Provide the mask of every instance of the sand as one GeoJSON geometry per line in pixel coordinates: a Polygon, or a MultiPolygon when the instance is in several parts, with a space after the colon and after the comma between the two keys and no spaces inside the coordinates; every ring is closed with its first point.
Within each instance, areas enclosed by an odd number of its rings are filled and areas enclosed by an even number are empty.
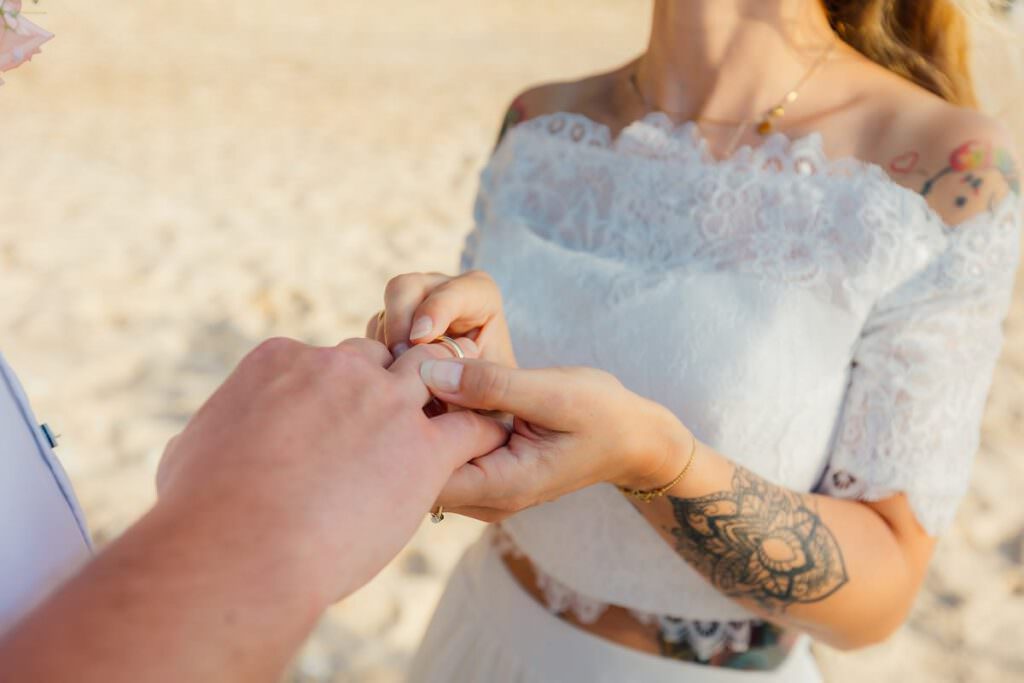
{"type": "MultiPolygon", "coordinates": [[[[360,333],[389,276],[402,271],[454,269],[461,237],[468,229],[475,184],[507,100],[526,85],[617,65],[643,45],[649,3],[602,0],[460,2],[456,0],[282,3],[197,0],[186,4],[139,0],[102,11],[68,0],[44,0],[39,22],[59,35],[34,63],[10,75],[0,93],[3,149],[0,239],[0,347],[21,373],[40,416],[64,434],[59,451],[76,486],[99,544],[117,535],[153,501],[153,473],[163,445],[247,349],[266,336],[287,335],[326,344],[360,333]]],[[[1003,681],[1024,676],[1024,507],[1019,502],[1024,464],[1017,452],[1024,441],[1024,312],[1018,299],[985,424],[984,440],[970,494],[952,531],[945,537],[911,620],[887,645],[847,655],[819,649],[829,681],[1003,681]]],[[[288,675],[289,681],[395,681],[400,675],[459,552],[479,531],[477,523],[454,519],[437,528],[426,524],[406,551],[366,590],[329,612],[288,675]]]]}

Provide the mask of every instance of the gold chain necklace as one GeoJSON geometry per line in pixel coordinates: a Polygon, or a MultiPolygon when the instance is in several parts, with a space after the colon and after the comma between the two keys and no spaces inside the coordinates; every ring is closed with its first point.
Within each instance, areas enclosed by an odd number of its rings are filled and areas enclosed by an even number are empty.
{"type": "MultiPolygon", "coordinates": [[[[798,81],[776,104],[765,111],[762,116],[755,119],[738,120],[720,119],[708,117],[697,117],[695,121],[716,125],[734,127],[738,129],[726,152],[731,152],[735,145],[750,126],[755,125],[757,133],[762,136],[766,136],[775,130],[777,120],[785,115],[787,105],[791,105],[798,99],[802,88],[827,60],[835,49],[836,43],[832,42],[822,52],[798,81]]],[[[661,109],[655,106],[647,99],[639,85],[635,65],[629,76],[629,83],[647,112],[659,110],[673,117],[685,117],[687,112],[677,112],[661,109]]]]}

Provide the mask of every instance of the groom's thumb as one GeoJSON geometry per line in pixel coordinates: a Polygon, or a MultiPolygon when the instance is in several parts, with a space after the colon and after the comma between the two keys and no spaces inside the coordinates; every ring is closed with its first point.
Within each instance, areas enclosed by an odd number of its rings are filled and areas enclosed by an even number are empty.
{"type": "Polygon", "coordinates": [[[505,412],[542,427],[559,431],[572,430],[578,418],[582,400],[580,394],[586,382],[584,375],[592,371],[581,368],[551,368],[539,370],[515,369],[482,361],[466,360],[427,360],[421,366],[421,376],[424,382],[438,398],[448,403],[471,409],[505,412]]]}

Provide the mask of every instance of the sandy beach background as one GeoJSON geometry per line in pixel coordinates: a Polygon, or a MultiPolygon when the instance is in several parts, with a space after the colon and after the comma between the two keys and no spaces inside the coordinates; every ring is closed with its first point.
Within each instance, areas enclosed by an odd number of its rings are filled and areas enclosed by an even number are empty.
{"type": "MultiPolygon", "coordinates": [[[[414,270],[452,270],[469,218],[477,178],[508,100],[526,85],[618,65],[643,45],[650,3],[622,0],[374,2],[194,0],[188,4],[140,0],[100,9],[96,3],[44,0],[38,22],[59,35],[32,64],[8,75],[0,94],[0,187],[0,347],[22,376],[40,417],[64,434],[59,448],[100,545],[121,532],[153,499],[152,475],[163,445],[248,348],[267,335],[287,335],[326,344],[360,333],[390,274],[414,270]]],[[[970,496],[940,550],[908,626],[886,644],[857,654],[818,650],[829,681],[1007,681],[1024,679],[1024,457],[1024,302],[1018,297],[990,404],[970,496]]],[[[459,551],[480,532],[477,524],[454,519],[439,527],[425,526],[406,551],[364,591],[330,611],[296,662],[288,681],[398,681],[459,551]]]]}

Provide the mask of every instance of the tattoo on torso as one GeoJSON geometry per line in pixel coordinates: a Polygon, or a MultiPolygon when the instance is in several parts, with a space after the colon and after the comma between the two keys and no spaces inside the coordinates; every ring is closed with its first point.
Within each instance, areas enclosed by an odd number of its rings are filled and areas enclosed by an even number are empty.
{"type": "Polygon", "coordinates": [[[741,467],[736,467],[729,490],[698,498],[686,499],[669,496],[676,523],[669,531],[677,539],[676,550],[721,591],[731,597],[752,600],[770,613],[780,613],[792,604],[817,602],[833,594],[848,581],[842,552],[834,536],[818,515],[813,499],[773,485],[741,467]]]}

